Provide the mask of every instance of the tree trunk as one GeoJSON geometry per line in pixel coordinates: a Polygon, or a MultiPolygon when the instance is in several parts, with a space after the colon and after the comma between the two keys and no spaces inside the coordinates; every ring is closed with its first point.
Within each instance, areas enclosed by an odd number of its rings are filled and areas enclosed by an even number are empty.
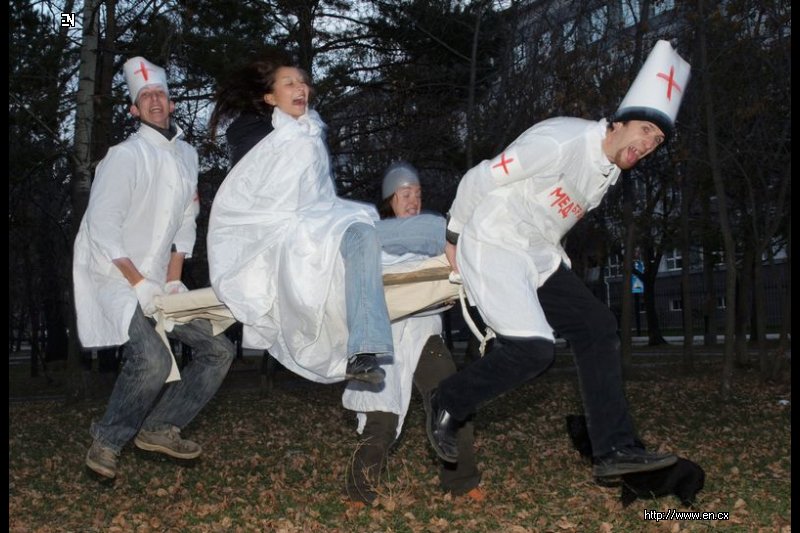
{"type": "Polygon", "coordinates": [[[705,234],[704,238],[702,263],[703,262],[704,299],[702,303],[704,346],[713,346],[717,344],[717,319],[716,315],[717,299],[715,268],[716,261],[713,253],[716,249],[715,241],[711,237],[712,219],[709,195],[702,195],[705,234]]]}
{"type": "Polygon", "coordinates": [[[470,78],[468,92],[466,133],[466,145],[465,150],[466,164],[465,168],[469,169],[473,167],[473,144],[475,124],[475,102],[476,88],[478,51],[480,28],[484,7],[482,3],[477,10],[474,29],[470,59],[470,78]]]}
{"type": "Polygon", "coordinates": [[[762,255],[762,250],[756,250],[753,267],[753,288],[752,292],[753,304],[753,308],[755,326],[751,333],[751,345],[754,340],[757,350],[759,363],[762,379],[767,380],[771,379],[771,367],[766,348],[766,305],[764,293],[763,270],[761,257],[762,255]]]}
{"type": "Polygon", "coordinates": [[[679,175],[681,190],[681,251],[683,259],[681,278],[682,318],[683,337],[682,369],[685,374],[692,373],[694,366],[693,339],[694,335],[693,324],[693,305],[691,287],[691,233],[689,221],[691,209],[690,197],[692,193],[692,188],[684,172],[679,175]]]}
{"type": "Polygon", "coordinates": [[[790,349],[790,342],[789,337],[791,326],[791,229],[791,216],[789,213],[788,220],[786,255],[786,288],[782,295],[783,301],[782,307],[783,311],[779,340],[777,349],[773,353],[771,380],[776,381],[780,380],[784,362],[790,349]]]}
{"type": "MultiPolygon", "coordinates": [[[[621,330],[621,351],[623,371],[626,375],[632,367],[632,351],[631,324],[633,301],[633,296],[631,290],[631,278],[633,270],[634,246],[636,239],[636,229],[633,214],[634,192],[630,180],[629,172],[625,171],[622,176],[623,186],[623,224],[625,238],[623,260],[623,271],[620,326],[621,330]]],[[[630,79],[634,80],[642,64],[643,50],[643,36],[647,30],[650,0],[643,0],[641,8],[641,17],[636,29],[634,53],[630,73],[630,79]]]]}
{"type": "Polygon", "coordinates": [[[633,217],[633,201],[629,198],[632,194],[632,189],[628,172],[623,172],[623,223],[625,230],[625,236],[623,260],[623,270],[621,288],[621,315],[620,319],[621,339],[621,353],[623,370],[624,374],[628,374],[632,368],[632,332],[633,298],[631,282],[632,278],[634,249],[636,230],[633,217]]]}
{"type": "Polygon", "coordinates": [[[749,311],[753,264],[754,259],[752,249],[748,246],[743,252],[741,271],[738,277],[737,289],[736,316],[735,330],[736,334],[735,347],[735,362],[738,367],[743,368],[749,366],[748,338],[747,338],[750,319],[749,311]]]}
{"type": "Polygon", "coordinates": [[[735,246],[727,208],[727,199],[724,179],[722,173],[717,144],[716,126],[709,68],[705,30],[706,18],[704,0],[698,0],[698,55],[702,98],[704,103],[708,144],[708,159],[715,188],[719,215],[719,222],[724,244],[726,271],[726,294],[725,339],[723,361],[723,370],[721,378],[721,394],[724,399],[729,399],[731,395],[733,372],[735,316],[736,309],[735,296],[736,283],[735,246]]]}
{"type": "Polygon", "coordinates": [[[92,147],[90,151],[90,162],[98,161],[106,156],[112,137],[111,133],[113,109],[113,79],[117,70],[114,51],[116,47],[116,0],[105,0],[106,26],[102,43],[99,47],[97,75],[95,82],[95,93],[93,99],[94,104],[91,136],[92,142],[92,147]]]}
{"type": "MultiPolygon", "coordinates": [[[[75,169],[71,184],[71,200],[73,211],[72,237],[76,236],[79,225],[87,206],[91,184],[91,152],[92,126],[94,118],[95,75],[97,71],[97,56],[99,23],[98,0],[85,0],[82,14],[83,30],[79,71],[79,83],[77,95],[77,106],[75,126],[75,169]]],[[[85,371],[82,364],[81,348],[77,335],[77,323],[73,312],[71,320],[71,337],[69,345],[70,400],[84,398],[87,392],[85,371]]],[[[74,301],[71,283],[70,285],[70,301],[74,301]]]]}
{"type": "Polygon", "coordinates": [[[36,300],[38,296],[35,286],[33,262],[31,256],[31,250],[26,248],[23,254],[24,273],[24,284],[26,297],[25,306],[28,310],[29,327],[30,333],[29,341],[30,351],[30,377],[37,377],[39,374],[39,364],[40,360],[44,365],[44,359],[41,355],[41,348],[39,342],[40,321],[39,318],[39,306],[36,300]]]}
{"type": "Polygon", "coordinates": [[[653,254],[648,253],[648,260],[645,261],[646,269],[642,275],[642,279],[644,286],[644,297],[648,336],[648,346],[654,346],[667,344],[660,329],[660,325],[656,305],[656,288],[658,269],[663,253],[653,254]]]}

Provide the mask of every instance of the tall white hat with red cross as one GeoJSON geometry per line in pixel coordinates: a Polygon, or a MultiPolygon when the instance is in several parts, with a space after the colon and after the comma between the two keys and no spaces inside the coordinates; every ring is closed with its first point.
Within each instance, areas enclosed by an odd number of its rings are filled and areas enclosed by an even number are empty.
{"type": "Polygon", "coordinates": [[[658,40],[612,119],[613,121],[644,120],[655,123],[668,138],[672,134],[676,117],[690,76],[690,65],[679,56],[668,41],[658,40]]]}
{"type": "Polygon", "coordinates": [[[137,56],[126,61],[123,67],[125,77],[130,93],[132,103],[135,104],[139,93],[143,88],[151,86],[161,86],[168,95],[168,87],[166,73],[164,69],[155,65],[142,57],[137,56]]]}

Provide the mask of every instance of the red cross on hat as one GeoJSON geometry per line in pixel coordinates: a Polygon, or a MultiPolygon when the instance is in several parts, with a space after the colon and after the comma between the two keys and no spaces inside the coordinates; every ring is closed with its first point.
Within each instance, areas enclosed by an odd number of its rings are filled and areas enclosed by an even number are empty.
{"type": "Polygon", "coordinates": [[[130,59],[124,64],[123,69],[125,77],[130,93],[132,103],[135,103],[139,93],[143,88],[151,86],[161,86],[168,93],[168,87],[166,73],[164,69],[150,62],[142,57],[135,57],[130,59]]]}

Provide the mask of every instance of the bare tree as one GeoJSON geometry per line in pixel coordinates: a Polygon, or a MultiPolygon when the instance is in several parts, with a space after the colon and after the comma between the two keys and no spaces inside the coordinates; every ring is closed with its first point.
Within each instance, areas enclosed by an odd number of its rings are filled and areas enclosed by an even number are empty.
{"type": "Polygon", "coordinates": [[[736,284],[735,244],[728,213],[726,189],[720,162],[716,129],[716,124],[709,72],[709,66],[705,25],[707,21],[707,12],[704,0],[698,0],[698,51],[697,58],[699,63],[700,79],[706,121],[708,160],[715,188],[719,219],[724,244],[726,271],[726,293],[727,309],[725,323],[725,336],[721,390],[722,398],[729,398],[731,394],[733,373],[734,345],[735,334],[736,284]]]}

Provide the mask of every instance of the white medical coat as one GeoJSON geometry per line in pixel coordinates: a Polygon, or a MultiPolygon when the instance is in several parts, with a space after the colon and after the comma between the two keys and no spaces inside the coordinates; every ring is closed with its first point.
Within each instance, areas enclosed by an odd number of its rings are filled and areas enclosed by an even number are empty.
{"type": "Polygon", "coordinates": [[[196,235],[196,218],[200,208],[197,192],[198,157],[194,148],[180,139],[183,132],[179,129],[171,141],[149,126],[142,124],[138,131],[121,143],[111,148],[97,167],[88,205],[74,243],[73,275],[79,339],[85,348],[118,345],[127,341],[130,322],[138,302],[133,288],[111,260],[128,257],[145,277],[161,283],[165,282],[173,243],[177,251],[191,257],[196,235]]]}
{"type": "Polygon", "coordinates": [[[297,120],[276,108],[272,118],[274,130],[249,151],[232,169],[215,196],[209,223],[208,254],[211,284],[220,301],[228,306],[236,319],[244,324],[243,346],[267,350],[289,370],[315,382],[328,383],[344,380],[346,367],[348,331],[346,317],[344,267],[339,248],[344,233],[351,224],[361,222],[373,225],[378,214],[373,207],[337,197],[330,171],[328,153],[323,140],[324,124],[313,109],[297,120]]]}
{"type": "Polygon", "coordinates": [[[599,204],[609,187],[617,181],[621,170],[608,160],[601,147],[606,133],[606,120],[597,122],[573,118],[553,118],[531,127],[495,158],[481,162],[463,177],[451,208],[448,229],[460,234],[457,250],[457,263],[469,298],[478,308],[487,324],[497,333],[510,336],[554,338],[539,303],[536,290],[558,269],[561,262],[570,263],[560,241],[578,220],[599,204]]]}

